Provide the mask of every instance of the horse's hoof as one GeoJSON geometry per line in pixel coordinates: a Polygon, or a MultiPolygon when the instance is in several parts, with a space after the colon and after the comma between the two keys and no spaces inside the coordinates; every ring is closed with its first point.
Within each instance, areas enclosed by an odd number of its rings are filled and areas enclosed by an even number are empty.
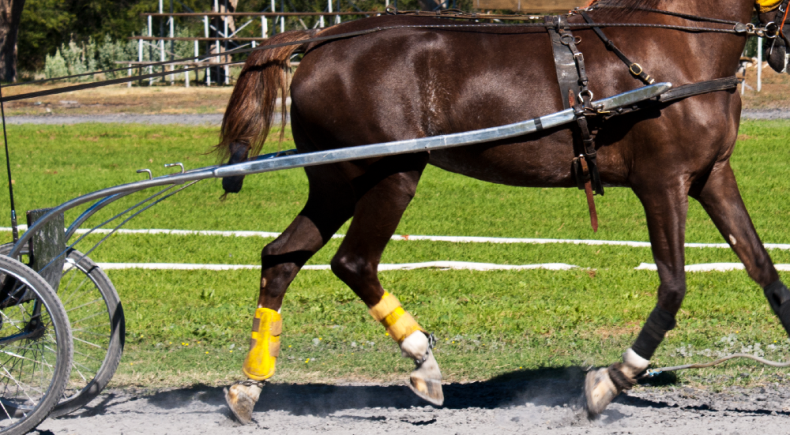
{"type": "Polygon", "coordinates": [[[248,382],[242,382],[231,385],[230,389],[226,388],[224,390],[226,402],[234,415],[241,423],[246,425],[252,423],[252,415],[253,409],[258,399],[262,389],[260,384],[248,382]]]}
{"type": "Polygon", "coordinates": [[[586,376],[585,385],[585,390],[586,408],[589,418],[595,418],[603,412],[619,393],[616,387],[610,377],[607,368],[601,368],[597,370],[588,372],[586,376]]]}
{"type": "Polygon", "coordinates": [[[444,399],[441,381],[441,372],[431,350],[429,350],[426,359],[420,364],[416,370],[411,373],[409,386],[417,396],[436,406],[442,406],[444,399]]]}
{"type": "Polygon", "coordinates": [[[422,399],[436,406],[442,406],[444,399],[441,382],[437,380],[427,380],[419,378],[420,377],[411,376],[409,386],[416,395],[422,399]]]}

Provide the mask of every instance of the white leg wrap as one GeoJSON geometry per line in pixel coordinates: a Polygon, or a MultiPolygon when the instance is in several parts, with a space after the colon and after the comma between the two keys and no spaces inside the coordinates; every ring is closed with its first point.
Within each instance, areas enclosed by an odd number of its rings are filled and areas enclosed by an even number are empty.
{"type": "Polygon", "coordinates": [[[623,354],[623,363],[622,370],[625,375],[633,379],[634,378],[648,367],[650,362],[637,354],[629,347],[623,354]]]}
{"type": "Polygon", "coordinates": [[[404,357],[411,358],[417,360],[422,360],[428,351],[429,345],[428,337],[421,331],[415,331],[399,344],[404,357]]]}

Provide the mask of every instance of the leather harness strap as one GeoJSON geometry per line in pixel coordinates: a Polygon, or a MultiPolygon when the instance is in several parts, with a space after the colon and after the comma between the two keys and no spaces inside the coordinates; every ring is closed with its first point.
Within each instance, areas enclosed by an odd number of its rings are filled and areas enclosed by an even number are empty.
{"type": "MultiPolygon", "coordinates": [[[[594,198],[594,194],[604,195],[604,190],[597,164],[597,153],[595,145],[595,135],[591,133],[587,117],[601,117],[605,120],[626,113],[639,110],[649,105],[668,103],[693,96],[737,88],[738,80],[734,76],[685,85],[673,88],[656,99],[604,113],[592,107],[592,93],[589,89],[583,54],[576,48],[577,40],[573,35],[566,16],[546,16],[544,20],[550,37],[561,98],[564,109],[573,109],[577,128],[574,137],[574,155],[571,166],[571,171],[579,189],[585,191],[593,230],[597,231],[598,221],[594,198]]],[[[656,81],[645,73],[640,65],[632,61],[607,38],[600,27],[591,27],[608,49],[616,54],[626,65],[633,76],[646,84],[652,84],[656,81]]],[[[588,24],[595,24],[590,16],[583,10],[577,9],[588,24]]],[[[776,15],[784,14],[790,0],[784,0],[776,15]]]]}
{"type": "Polygon", "coordinates": [[[576,119],[578,135],[574,139],[574,156],[571,167],[573,175],[579,188],[585,191],[593,230],[597,232],[598,224],[597,214],[593,194],[597,193],[603,196],[603,187],[597,167],[596,153],[594,141],[594,137],[591,133],[586,118],[588,112],[595,112],[592,106],[592,94],[588,88],[588,79],[583,55],[576,46],[576,40],[571,31],[565,16],[547,16],[544,21],[552,26],[547,26],[547,30],[550,36],[560,91],[564,109],[572,108],[576,119]]]}
{"type": "Polygon", "coordinates": [[[575,97],[581,90],[579,87],[577,69],[573,54],[562,41],[558,29],[562,29],[564,34],[569,34],[569,30],[565,25],[568,19],[564,16],[546,16],[544,21],[557,27],[547,27],[551,41],[557,77],[560,89],[560,94],[564,109],[568,109],[571,107],[568,96],[571,92],[575,97]]]}
{"type": "Polygon", "coordinates": [[[675,87],[664,93],[659,97],[658,101],[662,103],[666,103],[697,95],[726,90],[735,89],[739,83],[736,76],[721,78],[675,87]]]}
{"type": "MultiPolygon", "coordinates": [[[[654,83],[655,79],[652,78],[645,72],[640,64],[633,62],[620,50],[614,44],[603,32],[600,27],[595,26],[591,28],[603,42],[608,50],[612,51],[619,59],[625,63],[632,75],[642,81],[644,84],[649,85],[654,83]]],[[[590,24],[594,24],[594,22],[586,11],[580,9],[579,12],[586,22],[590,24]]]]}

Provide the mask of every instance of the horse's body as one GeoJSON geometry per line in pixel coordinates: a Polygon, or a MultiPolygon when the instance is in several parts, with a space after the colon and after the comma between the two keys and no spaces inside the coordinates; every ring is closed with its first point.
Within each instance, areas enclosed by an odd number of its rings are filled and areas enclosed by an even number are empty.
{"type": "MultiPolygon", "coordinates": [[[[459,132],[503,125],[563,110],[549,36],[545,29],[462,27],[458,29],[404,28],[309,45],[291,84],[291,115],[293,136],[300,153],[459,132]]],[[[605,185],[631,187],[643,204],[661,284],[658,291],[657,332],[640,355],[646,364],[667,329],[671,329],[685,293],[684,242],[688,196],[698,199],[743,262],[750,276],[764,289],[780,279],[756,233],[742,201],[729,162],[737,136],[741,106],[739,94],[732,90],[700,95],[607,120],[597,138],[600,173],[605,185]]],[[[425,164],[490,182],[529,187],[575,187],[570,161],[573,156],[573,131],[566,127],[496,143],[306,168],[311,190],[305,208],[279,238],[264,248],[259,306],[278,311],[286,290],[300,268],[350,218],[354,219],[332,263],[332,270],[371,308],[379,304],[384,293],[376,274],[382,252],[414,194],[425,164]]],[[[692,33],[660,28],[605,28],[606,35],[657,80],[680,85],[733,76],[746,41],[742,36],[716,33],[692,33]]],[[[281,70],[294,48],[253,53],[241,75],[223,123],[223,143],[233,154],[231,162],[246,158],[248,149],[255,153],[270,124],[277,89],[287,89],[281,70]]],[[[642,85],[590,29],[575,29],[595,98],[611,96],[642,85]]],[[[754,9],[754,0],[655,0],[629,3],[702,16],[749,22],[754,9]]],[[[446,20],[401,16],[385,16],[346,23],[320,32],[321,36],[395,25],[449,24],[446,20]]],[[[638,23],[689,24],[687,20],[662,14],[602,7],[589,14],[598,22],[627,21],[638,23]]],[[[284,33],[270,42],[296,41],[317,35],[315,31],[284,33]]],[[[582,22],[581,16],[572,16],[570,22],[582,22]]]]}

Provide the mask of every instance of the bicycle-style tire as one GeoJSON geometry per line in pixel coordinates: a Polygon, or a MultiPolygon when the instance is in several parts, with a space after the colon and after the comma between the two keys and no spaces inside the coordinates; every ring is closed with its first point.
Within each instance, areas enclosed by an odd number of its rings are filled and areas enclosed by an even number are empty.
{"type": "Polygon", "coordinates": [[[4,283],[12,277],[15,289],[21,289],[17,294],[25,294],[22,302],[10,304],[2,309],[2,327],[0,331],[0,370],[4,375],[0,381],[0,433],[14,435],[25,434],[37,427],[58,403],[69,379],[73,353],[71,332],[66,311],[51,286],[39,275],[25,264],[6,256],[0,256],[0,280],[4,283]],[[28,327],[36,327],[31,334],[28,327]]]}
{"type": "MultiPolygon", "coordinates": [[[[53,417],[59,417],[80,409],[98,396],[110,381],[118,368],[122,355],[125,339],[125,317],[120,299],[114,286],[103,270],[90,259],[79,251],[70,249],[64,267],[64,275],[60,283],[57,293],[68,315],[74,339],[74,355],[72,372],[63,397],[49,415],[53,417]],[[91,343],[91,337],[96,337],[96,329],[109,331],[105,337],[101,337],[101,343],[91,343]],[[70,294],[70,286],[76,280],[72,274],[83,274],[77,278],[79,295],[70,294]],[[81,323],[82,317],[89,317],[93,323],[91,330],[81,323]],[[92,300],[94,311],[83,312],[88,304],[92,300]],[[103,353],[99,366],[98,355],[98,345],[102,348],[103,353]],[[106,311],[106,315],[97,315],[99,311],[106,311]]],[[[0,254],[7,255],[14,244],[5,244],[0,247],[0,254]]],[[[28,255],[28,250],[24,247],[20,254],[21,258],[28,255]]]]}

